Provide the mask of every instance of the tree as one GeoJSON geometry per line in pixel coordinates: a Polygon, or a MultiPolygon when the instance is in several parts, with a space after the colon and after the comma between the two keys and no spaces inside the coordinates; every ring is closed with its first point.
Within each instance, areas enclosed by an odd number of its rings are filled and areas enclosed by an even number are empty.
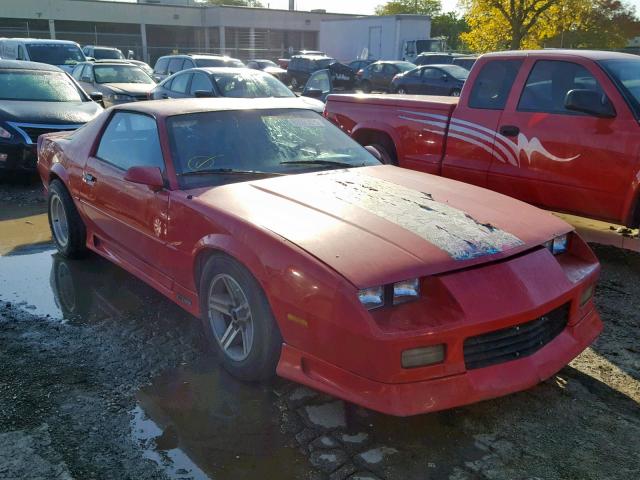
{"type": "Polygon", "coordinates": [[[445,37],[449,48],[453,50],[460,50],[463,46],[460,36],[463,32],[467,32],[469,28],[465,18],[459,16],[454,12],[449,12],[436,15],[432,17],[431,34],[432,38],[441,37],[445,37]]]}
{"type": "Polygon", "coordinates": [[[540,47],[545,40],[554,37],[560,29],[558,19],[571,20],[572,24],[579,23],[589,9],[590,0],[461,0],[467,10],[466,17],[470,28],[469,32],[461,34],[461,38],[474,50],[483,51],[507,48],[512,49],[518,49],[524,47],[540,47]]]}
{"type": "Polygon", "coordinates": [[[441,4],[440,0],[396,0],[388,2],[375,8],[375,13],[378,15],[414,14],[428,15],[433,17],[441,12],[441,4]]]}

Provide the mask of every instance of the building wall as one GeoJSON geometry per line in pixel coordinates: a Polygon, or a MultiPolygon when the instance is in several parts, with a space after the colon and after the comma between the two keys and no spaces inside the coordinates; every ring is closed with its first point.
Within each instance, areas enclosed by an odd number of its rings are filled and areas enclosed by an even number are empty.
{"type": "Polygon", "coordinates": [[[171,53],[201,52],[226,53],[242,59],[255,57],[276,58],[281,56],[289,49],[318,49],[318,34],[322,20],[349,17],[344,15],[307,12],[236,7],[216,7],[194,6],[192,0],[170,0],[181,5],[131,3],[85,0],[1,0],[0,36],[54,38],[74,40],[82,45],[93,44],[115,46],[126,52],[131,49],[137,58],[144,59],[153,63],[159,56],[171,53]]]}

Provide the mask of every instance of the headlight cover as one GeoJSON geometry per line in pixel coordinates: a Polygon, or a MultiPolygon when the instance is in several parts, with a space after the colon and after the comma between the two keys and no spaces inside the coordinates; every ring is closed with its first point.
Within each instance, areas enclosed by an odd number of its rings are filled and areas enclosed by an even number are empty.
{"type": "Polygon", "coordinates": [[[372,287],[359,290],[358,297],[363,306],[369,310],[381,307],[384,303],[384,289],[382,285],[377,287],[372,287]]]}
{"type": "Polygon", "coordinates": [[[415,299],[419,296],[419,278],[398,282],[393,285],[393,304],[396,305],[415,299]]]}
{"type": "Polygon", "coordinates": [[[130,96],[131,95],[119,94],[112,94],[111,97],[112,100],[117,101],[130,101],[134,100],[134,97],[130,96]]]}
{"type": "Polygon", "coordinates": [[[7,130],[1,127],[0,128],[0,138],[4,139],[8,139],[12,138],[12,133],[7,130]]]}
{"type": "Polygon", "coordinates": [[[554,255],[558,255],[566,252],[568,248],[568,234],[564,234],[556,237],[555,238],[544,243],[544,246],[554,255]]]}

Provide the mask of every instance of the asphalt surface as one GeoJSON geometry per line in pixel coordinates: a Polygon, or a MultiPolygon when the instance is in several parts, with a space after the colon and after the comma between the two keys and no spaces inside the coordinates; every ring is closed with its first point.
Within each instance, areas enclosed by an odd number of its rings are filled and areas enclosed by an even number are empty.
{"type": "Polygon", "coordinates": [[[640,335],[640,254],[611,247],[594,247],[604,269],[595,297],[606,328],[594,345],[552,378],[529,391],[444,412],[403,419],[377,414],[280,379],[264,385],[246,385],[224,374],[207,350],[199,321],[121,269],[95,256],[81,261],[67,261],[56,254],[49,239],[44,206],[36,183],[0,184],[0,457],[0,479],[367,479],[640,479],[640,335]]]}

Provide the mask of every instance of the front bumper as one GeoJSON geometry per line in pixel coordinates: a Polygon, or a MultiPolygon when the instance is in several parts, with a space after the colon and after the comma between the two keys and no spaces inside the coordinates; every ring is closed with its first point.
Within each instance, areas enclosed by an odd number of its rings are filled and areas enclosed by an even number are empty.
{"type": "Polygon", "coordinates": [[[509,394],[527,389],[553,376],[592,343],[604,327],[596,310],[592,309],[578,323],[569,325],[549,343],[530,356],[449,376],[407,383],[383,383],[363,377],[305,353],[287,344],[283,345],[278,371],[280,376],[328,393],[344,400],[387,414],[398,416],[408,416],[447,409],[509,394]]]}
{"type": "Polygon", "coordinates": [[[14,171],[35,172],[36,170],[37,158],[36,144],[6,143],[0,142],[0,171],[14,171]]]}

